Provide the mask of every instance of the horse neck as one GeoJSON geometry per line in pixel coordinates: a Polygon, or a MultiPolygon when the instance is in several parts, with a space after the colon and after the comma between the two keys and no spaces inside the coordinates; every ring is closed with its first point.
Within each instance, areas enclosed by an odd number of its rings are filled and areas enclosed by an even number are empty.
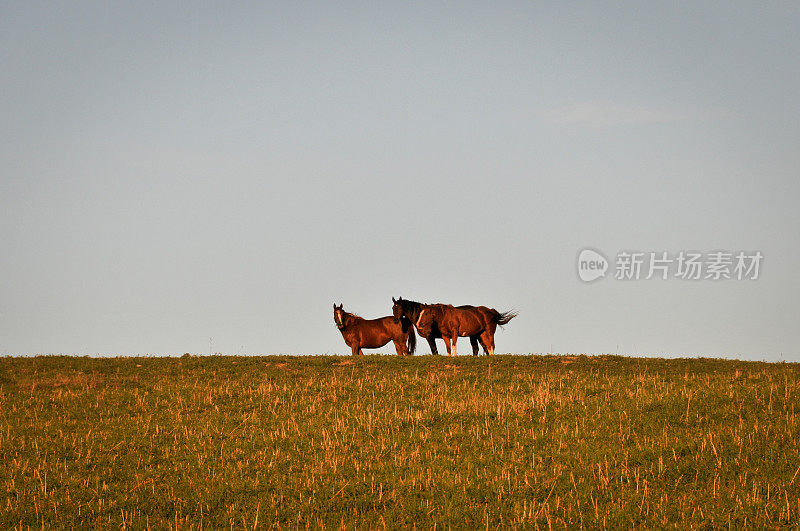
{"type": "Polygon", "coordinates": [[[453,307],[451,305],[441,304],[435,304],[431,305],[430,309],[435,319],[440,319],[443,317],[445,310],[453,307]]]}
{"type": "Polygon", "coordinates": [[[364,319],[352,313],[345,312],[343,320],[344,329],[346,329],[364,319]]]}
{"type": "Polygon", "coordinates": [[[413,322],[416,322],[422,309],[423,309],[424,305],[420,303],[414,301],[410,301],[406,300],[404,302],[409,304],[404,305],[404,312],[407,318],[413,322]]]}

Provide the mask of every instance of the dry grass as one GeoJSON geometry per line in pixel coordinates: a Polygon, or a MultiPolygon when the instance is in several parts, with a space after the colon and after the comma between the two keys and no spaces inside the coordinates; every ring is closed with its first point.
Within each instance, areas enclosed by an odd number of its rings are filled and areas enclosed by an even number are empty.
{"type": "Polygon", "coordinates": [[[0,360],[0,527],[278,527],[558,527],[797,527],[800,523],[800,459],[797,415],[800,386],[798,365],[705,360],[654,360],[573,356],[426,357],[396,357],[134,358],[102,359],[50,357],[0,360]]]}

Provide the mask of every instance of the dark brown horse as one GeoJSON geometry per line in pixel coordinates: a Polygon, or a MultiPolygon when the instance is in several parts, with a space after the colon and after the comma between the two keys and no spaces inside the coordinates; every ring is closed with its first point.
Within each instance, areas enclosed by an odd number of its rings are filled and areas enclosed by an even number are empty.
{"type": "Polygon", "coordinates": [[[416,337],[413,327],[408,319],[389,316],[372,320],[368,320],[356,315],[344,311],[341,303],[338,307],[334,302],[334,320],[343,337],[345,342],[351,349],[353,355],[363,355],[362,348],[380,348],[387,344],[390,340],[393,341],[398,355],[407,355],[415,353],[416,337]]]}
{"type": "Polygon", "coordinates": [[[470,337],[474,355],[478,354],[478,342],[482,345],[487,355],[493,355],[495,348],[494,336],[497,326],[506,324],[518,314],[514,312],[502,312],[483,306],[464,306],[454,307],[450,305],[439,304],[427,305],[418,303],[414,301],[403,300],[401,296],[398,300],[393,299],[393,312],[395,316],[405,316],[415,324],[417,331],[421,336],[426,338],[431,346],[432,353],[436,353],[435,338],[441,337],[445,342],[448,354],[455,355],[457,337],[470,337]]]}
{"type": "MultiPolygon", "coordinates": [[[[393,298],[393,315],[397,318],[405,317],[412,322],[416,321],[422,309],[433,305],[428,305],[413,301],[400,298],[396,299],[393,298]]],[[[442,336],[435,322],[424,337],[428,342],[431,350],[431,354],[438,355],[438,350],[434,339],[442,339],[442,336]]],[[[480,338],[478,335],[469,337],[473,350],[473,355],[477,355],[480,338]]],[[[457,307],[466,310],[471,309],[476,309],[476,307],[467,305],[457,307]]],[[[487,352],[486,346],[481,343],[486,354],[487,352]]]]}

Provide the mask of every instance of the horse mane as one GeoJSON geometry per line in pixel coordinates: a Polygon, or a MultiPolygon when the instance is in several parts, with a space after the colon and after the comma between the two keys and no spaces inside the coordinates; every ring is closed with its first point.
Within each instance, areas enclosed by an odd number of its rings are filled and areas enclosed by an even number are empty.
{"type": "Polygon", "coordinates": [[[409,317],[418,315],[424,305],[425,304],[419,302],[406,299],[402,299],[398,302],[400,302],[404,312],[408,313],[409,317]]]}
{"type": "Polygon", "coordinates": [[[443,308],[454,308],[452,304],[440,303],[422,303],[406,299],[402,299],[400,302],[404,311],[411,315],[416,319],[419,315],[419,312],[425,307],[430,311],[438,313],[441,313],[443,308]]]}
{"type": "Polygon", "coordinates": [[[364,321],[365,319],[357,314],[351,313],[342,309],[344,315],[342,321],[343,328],[341,329],[342,331],[352,324],[354,320],[357,321],[364,321]]]}
{"type": "Polygon", "coordinates": [[[362,320],[366,320],[364,318],[357,314],[344,311],[345,315],[348,317],[354,318],[362,320]]]}

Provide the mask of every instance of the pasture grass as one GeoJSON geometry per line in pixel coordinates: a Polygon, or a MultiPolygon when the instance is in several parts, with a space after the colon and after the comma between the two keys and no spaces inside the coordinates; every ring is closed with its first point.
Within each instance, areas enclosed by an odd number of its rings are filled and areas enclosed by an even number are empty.
{"type": "Polygon", "coordinates": [[[573,356],[347,357],[194,357],[175,358],[105,358],[45,357],[0,359],[0,528],[56,527],[215,528],[399,528],[601,528],[800,527],[800,454],[799,449],[800,365],[700,359],[653,359],[573,356]]]}

